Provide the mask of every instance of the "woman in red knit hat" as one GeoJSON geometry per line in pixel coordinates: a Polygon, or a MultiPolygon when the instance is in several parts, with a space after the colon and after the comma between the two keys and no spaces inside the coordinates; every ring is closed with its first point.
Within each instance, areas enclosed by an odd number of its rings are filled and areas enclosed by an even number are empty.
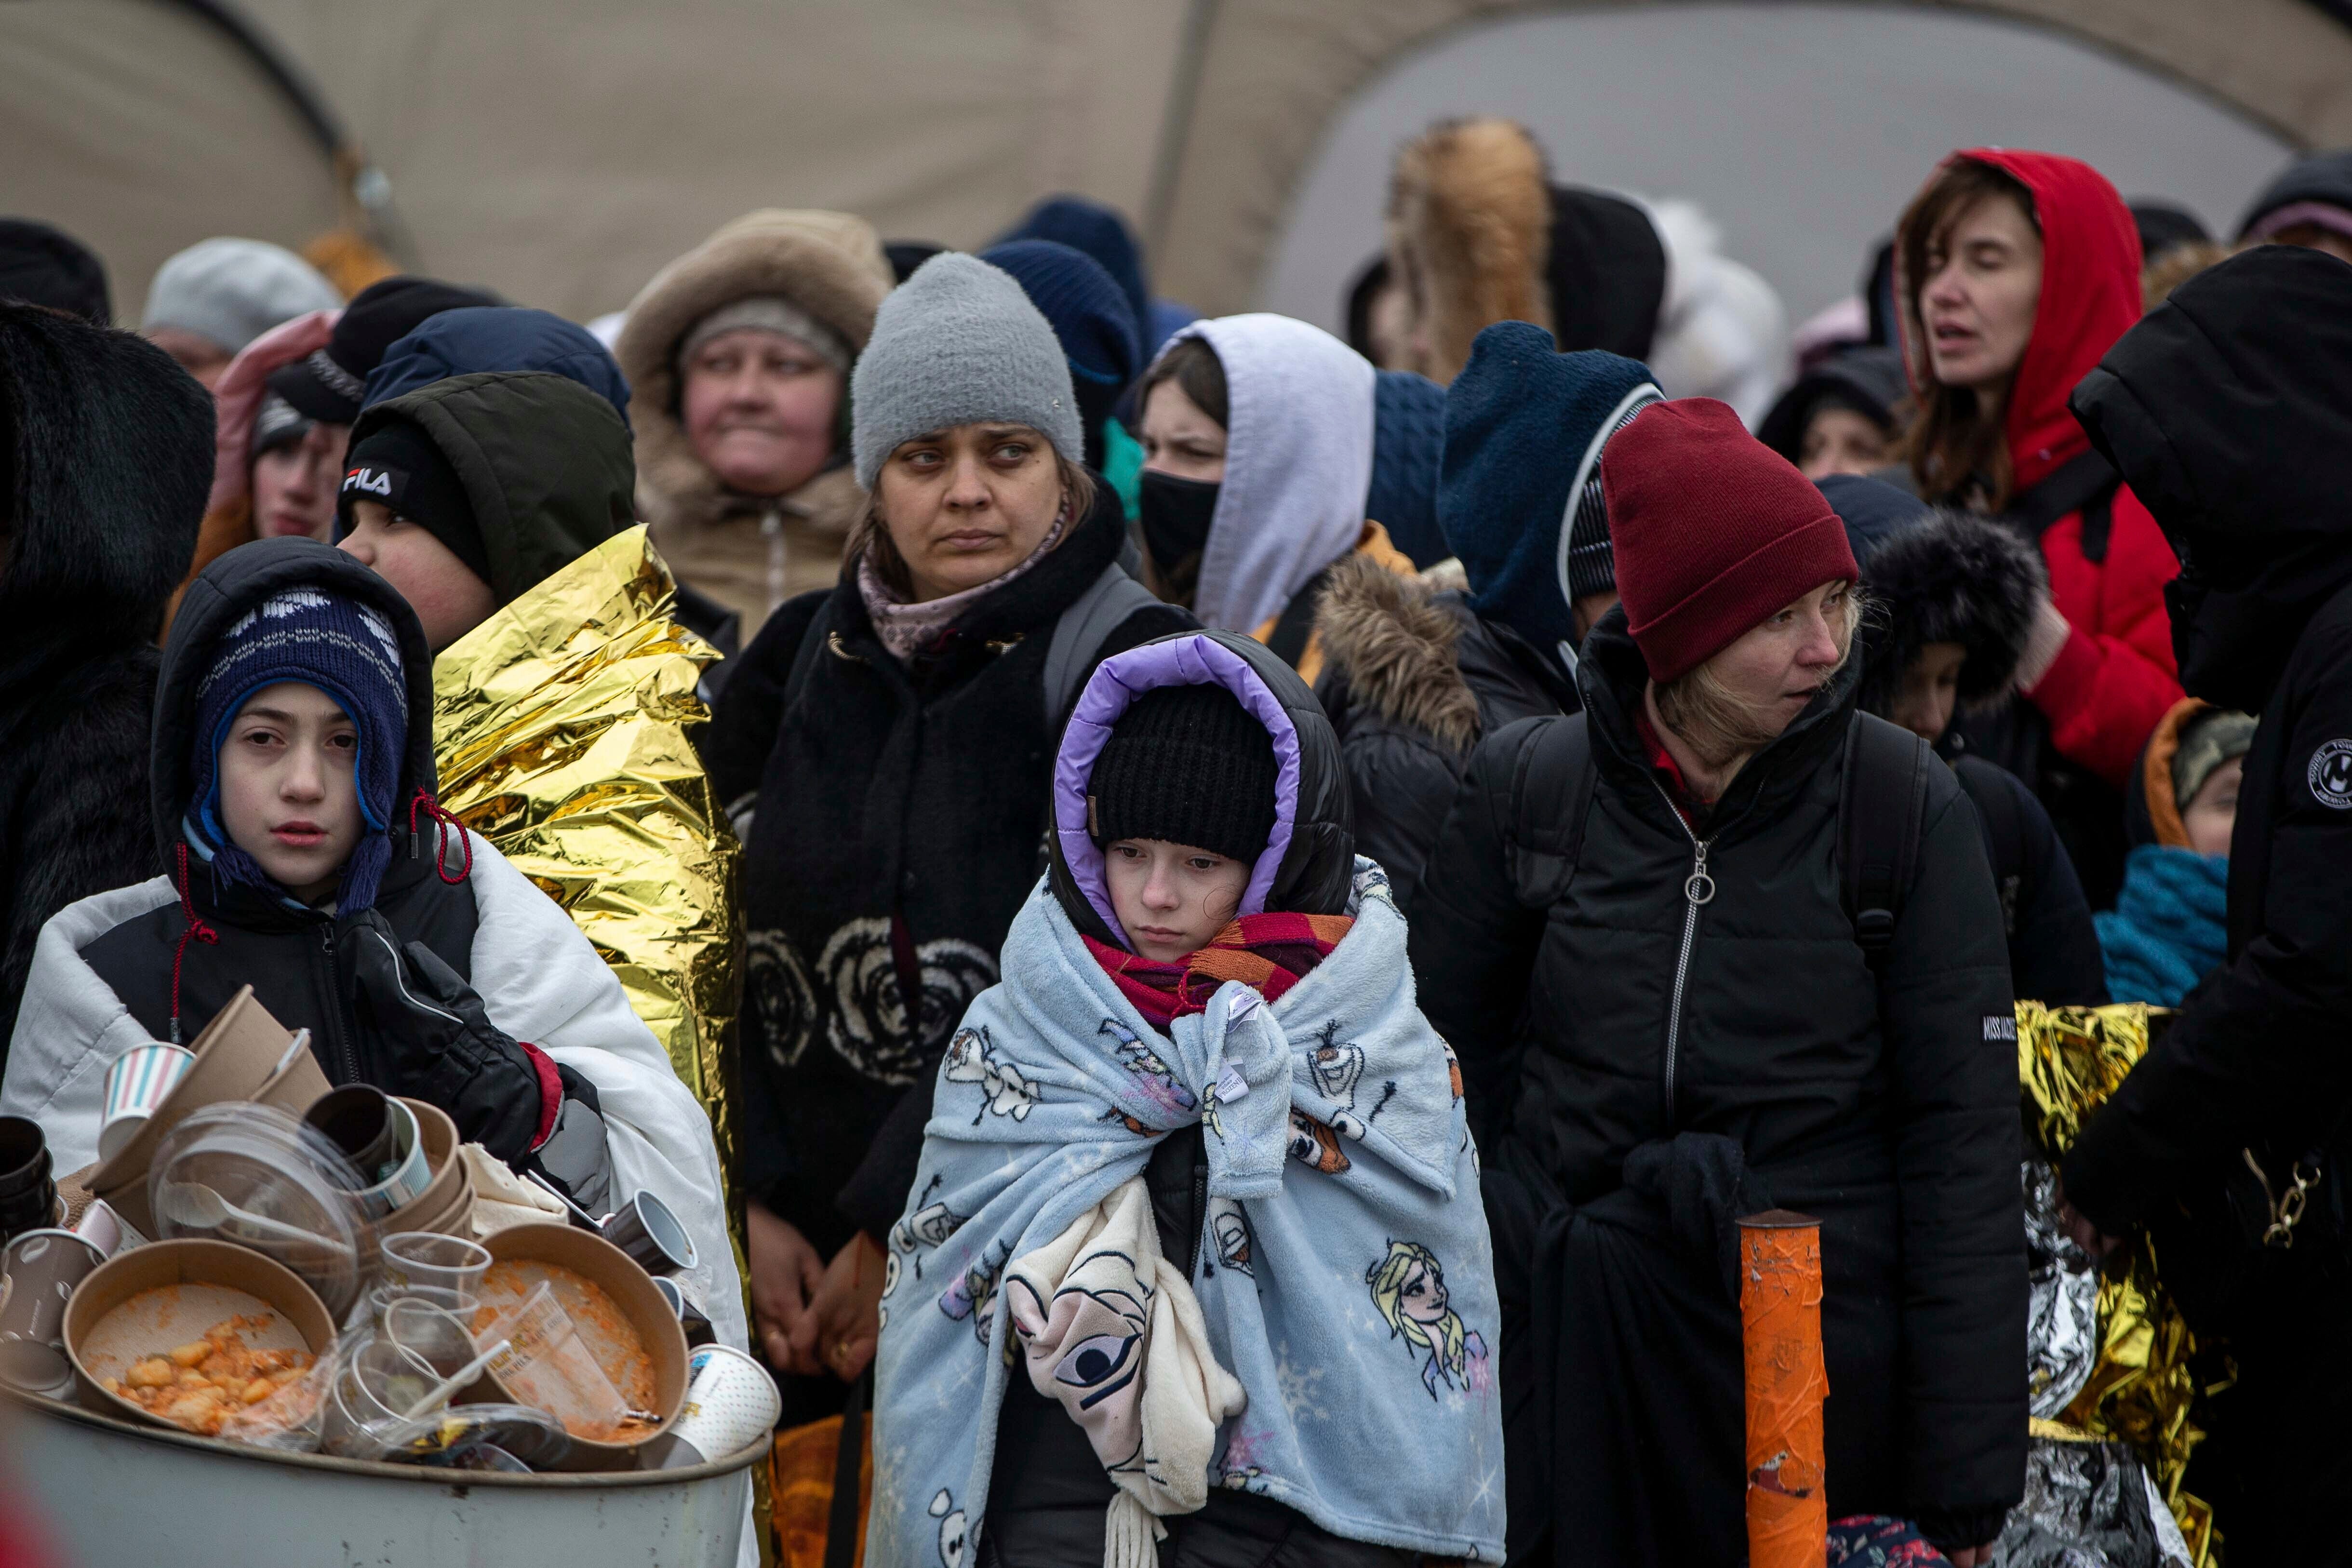
{"type": "Polygon", "coordinates": [[[1742,1375],[1733,1222],[1779,1205],[1822,1222],[1829,1511],[1907,1518],[1962,1568],[1979,1562],[2023,1489],[2025,1306],[2011,994],[2000,911],[1975,823],[1955,780],[1914,738],[1855,712],[1856,563],[1823,496],[1717,401],[1654,404],[1612,439],[1601,463],[1622,603],[1591,630],[1578,673],[1584,713],[1520,722],[1482,742],[1433,856],[1410,939],[1423,1008],[1458,1053],[1480,1146],[1501,1291],[1512,1560],[1606,1564],[1738,1562],[1745,1552],[1742,1375]],[[1908,867],[1895,885],[1841,878],[1841,822],[1860,835],[1852,860],[1908,867]],[[1850,770],[1860,800],[1895,801],[1892,814],[1843,804],[1850,770]]]}

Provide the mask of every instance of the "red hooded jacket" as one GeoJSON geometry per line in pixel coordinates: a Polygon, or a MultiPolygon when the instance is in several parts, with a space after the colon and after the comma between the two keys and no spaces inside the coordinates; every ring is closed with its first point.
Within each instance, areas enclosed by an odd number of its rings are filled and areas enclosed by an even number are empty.
{"type": "MultiPolygon", "coordinates": [[[[2178,572],[2178,562],[2152,517],[2126,486],[2115,493],[2105,561],[2094,563],[2084,554],[2082,512],[2067,512],[2041,534],[2055,607],[2074,629],[2053,663],[2025,696],[2046,716],[2057,752],[2119,788],[2125,785],[2146,742],[2167,710],[2181,698],[2163,587],[2178,572]]],[[[2072,391],[2141,315],[2140,254],[2134,220],[2113,185],[2087,163],[2049,153],[1979,147],[1952,154],[1999,168],[2030,189],[2043,244],[2042,286],[2032,332],[2007,400],[2004,431],[2019,498],[2090,447],[2087,436],[2066,405],[2072,391]]],[[[1929,374],[1913,284],[1898,285],[1906,360],[1915,389],[1924,387],[1929,374]]]]}

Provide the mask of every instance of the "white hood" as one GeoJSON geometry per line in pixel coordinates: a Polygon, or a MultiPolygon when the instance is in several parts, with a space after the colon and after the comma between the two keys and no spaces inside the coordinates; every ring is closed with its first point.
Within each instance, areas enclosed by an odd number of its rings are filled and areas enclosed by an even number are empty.
{"type": "Polygon", "coordinates": [[[1372,463],[1376,376],[1372,364],[1329,333],[1292,318],[1257,312],[1196,322],[1180,331],[1171,343],[1195,335],[1207,342],[1222,362],[1228,395],[1226,467],[1200,571],[1193,609],[1205,626],[1246,635],[1280,612],[1315,574],[1354,548],[1361,533],[1372,463]]]}

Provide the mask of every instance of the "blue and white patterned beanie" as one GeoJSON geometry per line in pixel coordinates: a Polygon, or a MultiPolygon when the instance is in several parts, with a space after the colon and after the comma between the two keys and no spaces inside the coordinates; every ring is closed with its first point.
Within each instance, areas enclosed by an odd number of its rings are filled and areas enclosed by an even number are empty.
{"type": "Polygon", "coordinates": [[[331,591],[304,586],[276,595],[235,622],[215,644],[210,668],[196,687],[195,756],[192,759],[194,797],[184,826],[192,847],[209,858],[216,878],[284,895],[253,858],[231,841],[221,822],[218,756],[232,721],[247,700],[262,689],[286,681],[309,685],[331,698],[358,728],[354,785],[365,828],[344,868],[337,907],[345,913],[372,907],[391,854],[389,833],[408,731],[407,695],[395,630],[379,612],[359,601],[331,591]]]}

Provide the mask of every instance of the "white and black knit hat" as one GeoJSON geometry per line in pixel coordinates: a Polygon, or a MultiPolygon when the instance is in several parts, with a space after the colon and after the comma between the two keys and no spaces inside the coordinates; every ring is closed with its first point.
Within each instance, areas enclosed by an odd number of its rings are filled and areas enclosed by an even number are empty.
{"type": "Polygon", "coordinates": [[[852,381],[853,447],[857,480],[870,491],[891,451],[911,438],[961,425],[994,420],[1034,427],[1069,463],[1084,463],[1084,431],[1066,358],[1050,325],[1011,275],[970,255],[947,251],[929,259],[881,302],[871,338],[857,360],[852,381]]]}

